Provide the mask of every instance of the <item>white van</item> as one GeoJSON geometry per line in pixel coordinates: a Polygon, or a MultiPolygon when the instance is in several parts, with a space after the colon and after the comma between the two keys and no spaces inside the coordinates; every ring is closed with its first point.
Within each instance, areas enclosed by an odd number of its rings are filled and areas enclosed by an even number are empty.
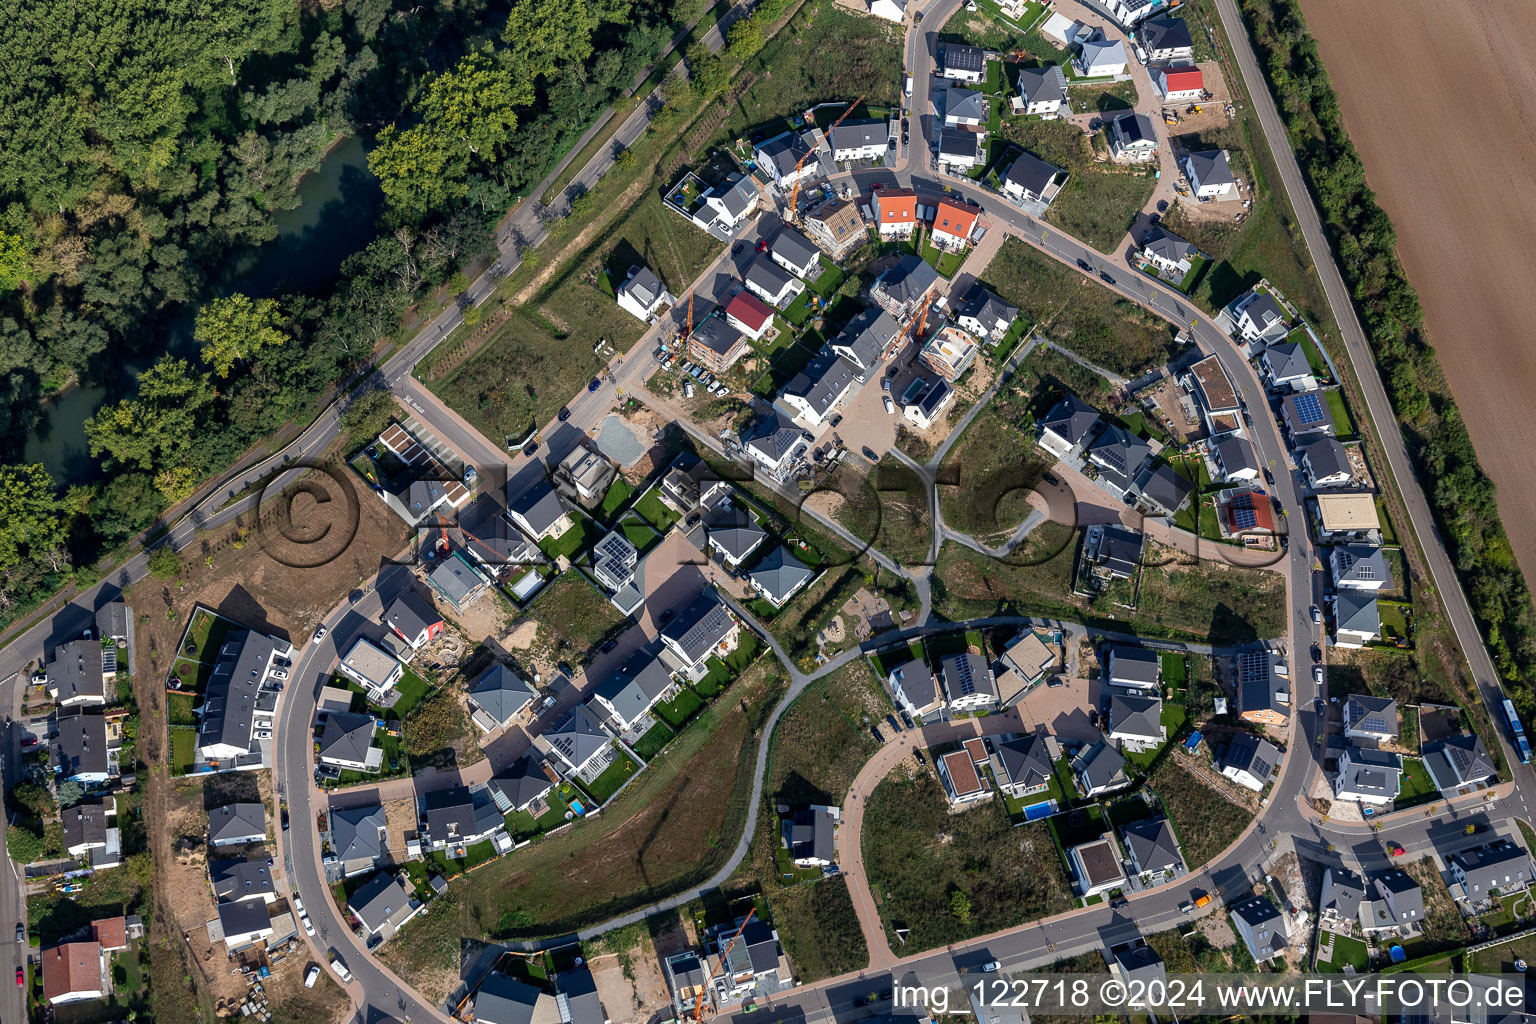
{"type": "Polygon", "coordinates": [[[908,74],[905,80],[905,97],[911,97],[913,93],[913,79],[912,75],[908,74]]]}
{"type": "Polygon", "coordinates": [[[307,988],[313,988],[319,976],[320,972],[319,966],[312,964],[306,973],[304,980],[304,986],[307,988]]]}

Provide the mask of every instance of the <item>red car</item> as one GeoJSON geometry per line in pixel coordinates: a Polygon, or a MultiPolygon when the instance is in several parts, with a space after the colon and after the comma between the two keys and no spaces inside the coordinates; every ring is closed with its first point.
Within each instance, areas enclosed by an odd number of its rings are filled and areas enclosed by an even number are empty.
{"type": "Polygon", "coordinates": [[[1404,848],[1399,844],[1395,843],[1392,844],[1390,852],[1392,857],[1402,857],[1405,852],[1404,848]]]}
{"type": "Polygon", "coordinates": [[[18,968],[16,974],[16,981],[18,988],[24,987],[25,981],[24,971],[22,968],[18,968]]]}

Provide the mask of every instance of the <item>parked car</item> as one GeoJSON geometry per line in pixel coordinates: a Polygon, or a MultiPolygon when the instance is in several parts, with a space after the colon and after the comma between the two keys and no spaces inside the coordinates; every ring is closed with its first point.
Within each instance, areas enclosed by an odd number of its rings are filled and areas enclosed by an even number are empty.
{"type": "Polygon", "coordinates": [[[1320,608],[1315,604],[1310,606],[1309,612],[1311,620],[1314,624],[1322,624],[1322,617],[1320,608]]]}
{"type": "Polygon", "coordinates": [[[352,978],[351,972],[337,954],[332,953],[330,963],[332,968],[338,976],[344,982],[350,982],[352,978]]]}
{"type": "Polygon", "coordinates": [[[1322,660],[1322,652],[1320,646],[1314,643],[1311,647],[1311,654],[1314,664],[1320,664],[1322,660]]]}
{"type": "Polygon", "coordinates": [[[304,905],[302,899],[299,895],[295,894],[291,901],[294,910],[300,914],[304,914],[304,905]]]}
{"type": "Polygon", "coordinates": [[[1092,272],[1092,266],[1086,259],[1078,259],[1077,264],[1080,269],[1086,272],[1092,272]]]}
{"type": "Polygon", "coordinates": [[[1194,907],[1199,908],[1205,907],[1213,902],[1213,897],[1209,894],[1199,890],[1195,890],[1191,894],[1194,898],[1194,907]]]}
{"type": "Polygon", "coordinates": [[[84,630],[82,635],[84,640],[88,641],[94,639],[94,635],[91,629],[84,630]]]}
{"type": "Polygon", "coordinates": [[[830,421],[829,426],[836,429],[841,423],[843,419],[842,414],[839,413],[834,415],[830,421]]]}
{"type": "Polygon", "coordinates": [[[25,924],[18,922],[16,929],[16,941],[19,943],[24,943],[26,939],[25,924]]]}
{"type": "Polygon", "coordinates": [[[1272,486],[1275,484],[1275,478],[1273,473],[1267,466],[1263,471],[1266,483],[1272,486]]]}
{"type": "Polygon", "coordinates": [[[325,626],[319,626],[316,630],[313,637],[314,642],[318,643],[324,639],[328,632],[327,628],[325,626]]]}
{"type": "Polygon", "coordinates": [[[25,981],[24,969],[18,966],[16,973],[16,983],[18,988],[24,987],[25,981]]]}
{"type": "Polygon", "coordinates": [[[887,377],[882,380],[882,389],[886,392],[891,392],[891,378],[887,377]]]}
{"type": "Polygon", "coordinates": [[[878,462],[880,458],[879,454],[868,446],[863,446],[861,450],[862,454],[871,462],[878,462]]]}
{"type": "Polygon", "coordinates": [[[311,965],[305,975],[304,984],[306,988],[313,988],[319,976],[320,972],[318,965],[311,965]]]}
{"type": "Polygon", "coordinates": [[[1393,843],[1390,848],[1390,856],[1395,858],[1404,856],[1405,850],[1399,843],[1393,843]]]}
{"type": "Polygon", "coordinates": [[[560,422],[564,422],[568,420],[571,414],[568,407],[562,407],[557,414],[557,420],[560,422]]]}
{"type": "Polygon", "coordinates": [[[589,393],[595,393],[601,386],[601,379],[595,376],[589,383],[587,389],[589,393]]]}
{"type": "Polygon", "coordinates": [[[764,238],[760,238],[756,244],[755,251],[760,254],[766,251],[768,247],[768,241],[764,238]]]}
{"type": "Polygon", "coordinates": [[[274,669],[270,674],[274,679],[285,680],[288,678],[288,671],[281,669],[274,669]]]}
{"type": "Polygon", "coordinates": [[[1321,685],[1324,680],[1324,671],[1322,665],[1315,665],[1313,669],[1313,679],[1316,684],[1321,685]]]}
{"type": "Polygon", "coordinates": [[[889,395],[882,396],[884,408],[887,414],[894,414],[895,410],[894,403],[889,395]]]}
{"type": "Polygon", "coordinates": [[[1060,482],[1058,478],[1053,474],[1048,471],[1041,476],[1043,481],[1053,486],[1059,486],[1060,482]]]}
{"type": "Polygon", "coordinates": [[[315,930],[311,918],[306,912],[300,915],[300,921],[307,935],[314,936],[315,930]]]}
{"type": "Polygon", "coordinates": [[[1099,276],[1106,284],[1113,285],[1116,283],[1115,278],[1106,271],[1099,271],[1099,276]]]}
{"type": "Polygon", "coordinates": [[[1000,962],[993,960],[982,965],[977,969],[982,973],[997,973],[1000,969],[1000,962]]]}
{"type": "Polygon", "coordinates": [[[739,255],[744,247],[744,243],[738,242],[733,246],[731,251],[733,256],[739,255]]]}

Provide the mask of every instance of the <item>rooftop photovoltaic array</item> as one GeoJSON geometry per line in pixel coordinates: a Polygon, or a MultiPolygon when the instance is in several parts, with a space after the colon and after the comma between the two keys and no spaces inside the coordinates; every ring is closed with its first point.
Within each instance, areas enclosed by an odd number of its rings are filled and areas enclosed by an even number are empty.
{"type": "Polygon", "coordinates": [[[1240,679],[1249,679],[1258,677],[1269,678],[1269,656],[1268,651],[1246,651],[1237,657],[1240,679]]]}
{"type": "Polygon", "coordinates": [[[1255,527],[1257,523],[1256,512],[1250,507],[1234,507],[1231,514],[1234,524],[1240,529],[1250,529],[1255,527]]]}
{"type": "Polygon", "coordinates": [[[957,688],[961,696],[973,695],[976,691],[975,683],[972,673],[969,658],[960,658],[951,663],[956,672],[957,678],[957,688]]]}
{"type": "Polygon", "coordinates": [[[1310,422],[1322,421],[1326,419],[1323,413],[1319,398],[1310,392],[1295,396],[1294,402],[1297,412],[1305,421],[1310,422]]]}

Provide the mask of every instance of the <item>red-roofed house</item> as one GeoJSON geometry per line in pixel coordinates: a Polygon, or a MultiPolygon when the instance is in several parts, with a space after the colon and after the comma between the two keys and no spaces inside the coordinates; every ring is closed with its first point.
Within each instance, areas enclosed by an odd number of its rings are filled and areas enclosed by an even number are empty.
{"type": "Polygon", "coordinates": [[[1198,67],[1184,65],[1164,67],[1156,70],[1154,77],[1158,88],[1165,102],[1172,102],[1202,99],[1204,95],[1203,74],[1198,67]]]}
{"type": "Polygon", "coordinates": [[[748,291],[742,290],[725,307],[725,318],[731,326],[756,341],[760,341],[772,324],[774,312],[772,308],[748,291]]]}
{"type": "Polygon", "coordinates": [[[938,203],[934,219],[932,239],[935,246],[948,249],[959,249],[969,245],[976,225],[980,210],[977,206],[946,198],[938,203]]]}
{"type": "Polygon", "coordinates": [[[125,917],[119,916],[113,918],[103,919],[92,922],[93,935],[98,944],[108,953],[127,949],[127,931],[125,917]]]}
{"type": "Polygon", "coordinates": [[[873,192],[872,205],[881,238],[909,238],[913,235],[917,222],[917,211],[916,192],[905,189],[883,189],[873,192]]]}
{"type": "Polygon", "coordinates": [[[92,941],[65,943],[45,950],[41,953],[44,995],[51,1005],[104,998],[108,991],[107,972],[107,958],[99,943],[92,941]]]}
{"type": "Polygon", "coordinates": [[[1217,497],[1217,505],[1223,534],[1232,537],[1273,535],[1276,531],[1276,524],[1271,499],[1261,492],[1246,490],[1224,492],[1217,497]]]}

